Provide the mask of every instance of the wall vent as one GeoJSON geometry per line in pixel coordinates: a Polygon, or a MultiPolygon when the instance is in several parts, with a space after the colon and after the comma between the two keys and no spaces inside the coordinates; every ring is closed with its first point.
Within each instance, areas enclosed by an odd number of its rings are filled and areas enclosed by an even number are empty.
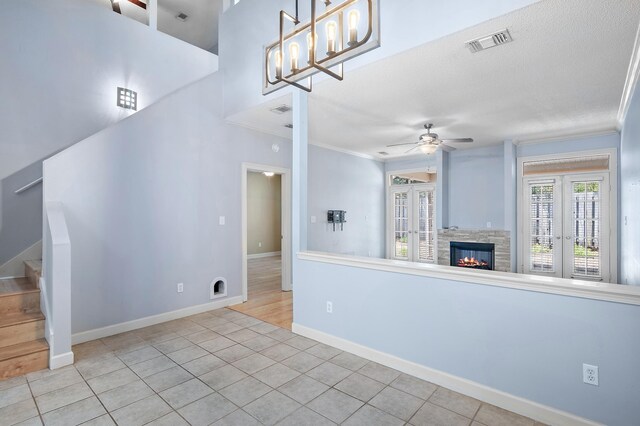
{"type": "Polygon", "coordinates": [[[281,105],[281,106],[271,109],[270,111],[276,114],[283,114],[292,110],[292,108],[287,105],[281,105]]]}
{"type": "Polygon", "coordinates": [[[183,22],[187,20],[188,19],[188,15],[183,12],[180,12],[177,16],[176,14],[176,19],[177,19],[183,22]]]}
{"type": "Polygon", "coordinates": [[[467,47],[469,48],[472,53],[474,53],[511,42],[513,40],[508,30],[505,29],[498,32],[473,40],[466,42],[467,47]]]}

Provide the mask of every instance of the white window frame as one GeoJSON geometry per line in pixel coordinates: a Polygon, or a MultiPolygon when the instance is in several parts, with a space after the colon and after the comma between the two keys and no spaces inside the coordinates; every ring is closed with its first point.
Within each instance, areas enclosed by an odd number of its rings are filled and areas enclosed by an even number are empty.
{"type": "Polygon", "coordinates": [[[434,197],[434,203],[433,207],[434,217],[434,258],[433,262],[414,262],[417,263],[429,263],[438,264],[438,238],[437,215],[437,205],[438,201],[437,192],[437,172],[435,168],[430,167],[426,168],[386,171],[385,189],[386,217],[385,247],[386,259],[394,259],[391,243],[394,239],[394,222],[393,211],[394,207],[391,201],[392,187],[401,187],[405,188],[417,185],[424,186],[426,185],[428,189],[433,191],[434,197]],[[418,184],[396,185],[392,185],[391,180],[391,176],[399,176],[410,173],[423,173],[436,174],[436,182],[422,183],[418,184]]]}
{"type": "MultiPolygon", "coordinates": [[[[609,155],[609,207],[609,242],[609,264],[610,280],[613,284],[618,282],[618,164],[618,150],[614,148],[602,149],[550,154],[546,155],[521,157],[517,159],[517,216],[517,273],[524,273],[524,266],[525,240],[524,236],[523,209],[524,183],[525,179],[523,175],[524,163],[535,161],[580,158],[602,155],[609,155]]],[[[557,176],[576,175],[581,173],[569,172],[563,173],[549,173],[557,176]]],[[[585,176],[591,175],[595,172],[584,172],[585,176]]],[[[544,179],[544,174],[539,174],[540,179],[544,179]]]]}

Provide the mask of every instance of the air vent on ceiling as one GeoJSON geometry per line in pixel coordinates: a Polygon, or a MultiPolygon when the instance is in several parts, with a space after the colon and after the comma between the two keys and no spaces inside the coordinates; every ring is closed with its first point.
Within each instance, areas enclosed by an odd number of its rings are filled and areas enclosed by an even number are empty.
{"type": "Polygon", "coordinates": [[[292,108],[287,105],[281,105],[281,106],[271,109],[270,111],[276,114],[283,114],[292,110],[292,108]]]}
{"type": "Polygon", "coordinates": [[[183,12],[180,12],[177,16],[176,14],[176,19],[177,19],[183,22],[187,20],[188,19],[188,15],[183,12]]]}
{"type": "Polygon", "coordinates": [[[468,46],[472,53],[474,53],[494,47],[511,42],[513,40],[508,30],[505,29],[498,32],[473,40],[466,42],[467,47],[468,46]]]}
{"type": "Polygon", "coordinates": [[[293,124],[285,124],[284,127],[291,129],[293,129],[293,124]]]}
{"type": "Polygon", "coordinates": [[[389,154],[389,153],[385,151],[382,151],[378,152],[379,155],[384,156],[388,156],[389,154]]]}

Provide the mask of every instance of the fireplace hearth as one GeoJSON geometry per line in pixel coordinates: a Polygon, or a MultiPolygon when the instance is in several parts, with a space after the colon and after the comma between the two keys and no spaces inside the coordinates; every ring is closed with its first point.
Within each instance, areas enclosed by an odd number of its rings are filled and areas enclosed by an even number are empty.
{"type": "Polygon", "coordinates": [[[468,242],[450,241],[450,264],[453,266],[473,269],[494,270],[495,258],[495,244],[491,243],[482,243],[468,242]]]}

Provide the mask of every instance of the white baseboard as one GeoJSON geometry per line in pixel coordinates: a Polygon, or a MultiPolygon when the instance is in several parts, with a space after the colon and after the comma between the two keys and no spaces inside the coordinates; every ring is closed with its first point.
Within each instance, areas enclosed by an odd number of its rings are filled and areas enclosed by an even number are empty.
{"type": "Polygon", "coordinates": [[[42,257],[42,241],[39,241],[34,244],[10,260],[0,266],[0,277],[5,278],[9,278],[26,277],[24,261],[28,260],[41,259],[42,257]]]}
{"type": "Polygon", "coordinates": [[[72,335],[72,344],[78,344],[122,333],[177,319],[242,303],[242,296],[238,296],[218,301],[208,303],[165,313],[138,319],[105,327],[78,333],[72,335]]]}
{"type": "Polygon", "coordinates": [[[68,352],[66,353],[50,357],[49,364],[49,369],[53,370],[64,367],[68,365],[72,365],[74,361],[74,356],[73,352],[68,352]]]}
{"type": "Polygon", "coordinates": [[[291,330],[295,333],[354,354],[364,358],[452,390],[472,397],[482,401],[547,424],[560,425],[582,425],[595,426],[601,424],[554,408],[500,391],[478,383],[412,362],[317,330],[293,323],[291,330]]]}
{"type": "Polygon", "coordinates": [[[277,252],[272,252],[255,254],[247,255],[247,259],[251,260],[252,259],[257,259],[271,257],[280,256],[281,254],[281,252],[279,251],[277,252]]]}

